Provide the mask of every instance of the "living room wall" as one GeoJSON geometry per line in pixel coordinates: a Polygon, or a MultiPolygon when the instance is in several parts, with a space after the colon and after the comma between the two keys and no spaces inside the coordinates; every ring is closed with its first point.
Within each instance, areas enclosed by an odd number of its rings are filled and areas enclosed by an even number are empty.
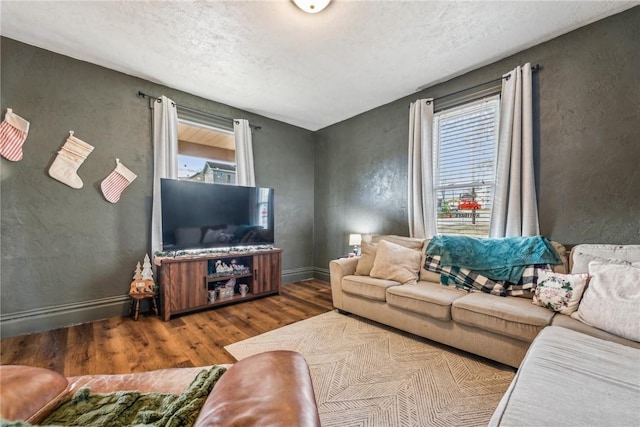
{"type": "Polygon", "coordinates": [[[327,278],[328,261],[347,253],[348,233],[408,234],[407,207],[407,185],[409,104],[417,99],[443,96],[496,78],[523,63],[540,64],[543,69],[534,75],[534,113],[537,117],[534,131],[535,163],[541,234],[568,245],[583,243],[640,244],[640,125],[640,6],[629,10],[571,32],[506,58],[316,132],[315,219],[315,266],[319,277],[327,278]]]}
{"type": "Polygon", "coordinates": [[[31,122],[31,128],[24,147],[24,160],[14,163],[1,158],[1,337],[41,330],[123,314],[128,310],[127,292],[136,264],[149,252],[152,181],[151,111],[146,100],[135,96],[139,90],[152,95],[166,95],[179,104],[202,111],[237,118],[246,118],[263,128],[253,132],[256,185],[276,188],[276,246],[283,248],[283,280],[290,281],[312,277],[314,136],[312,132],[191,95],[180,91],[8,39],[1,38],[1,106],[3,114],[7,106],[31,122]],[[70,131],[96,148],[78,171],[85,185],[81,190],[73,189],[49,177],[48,170],[70,131]],[[116,158],[138,175],[116,204],[108,203],[101,194],[100,183],[114,169],[116,158]]]}

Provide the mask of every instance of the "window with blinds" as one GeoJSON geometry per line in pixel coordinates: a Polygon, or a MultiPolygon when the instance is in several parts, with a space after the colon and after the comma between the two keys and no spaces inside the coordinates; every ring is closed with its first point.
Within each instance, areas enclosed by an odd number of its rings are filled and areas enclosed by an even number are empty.
{"type": "Polygon", "coordinates": [[[438,112],[434,116],[433,136],[434,150],[434,192],[437,198],[437,234],[459,234],[480,237],[488,237],[495,175],[495,153],[497,142],[499,119],[499,95],[438,112]]]}

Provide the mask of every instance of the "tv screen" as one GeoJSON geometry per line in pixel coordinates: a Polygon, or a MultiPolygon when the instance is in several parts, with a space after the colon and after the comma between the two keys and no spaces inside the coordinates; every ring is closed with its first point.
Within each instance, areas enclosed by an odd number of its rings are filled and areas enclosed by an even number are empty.
{"type": "Polygon", "coordinates": [[[191,249],[234,247],[239,246],[270,245],[274,243],[274,190],[270,188],[247,187],[168,179],[161,179],[161,195],[163,251],[191,249]]]}

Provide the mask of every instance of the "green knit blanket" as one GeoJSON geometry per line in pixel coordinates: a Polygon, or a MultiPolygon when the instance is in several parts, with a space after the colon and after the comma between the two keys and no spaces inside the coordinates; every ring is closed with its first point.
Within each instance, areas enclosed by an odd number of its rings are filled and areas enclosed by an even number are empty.
{"type": "MultiPolygon", "coordinates": [[[[141,393],[137,391],[123,391],[104,394],[91,394],[89,389],[81,389],[65,400],[45,419],[42,425],[51,426],[97,426],[122,427],[126,426],[147,427],[180,427],[193,425],[207,397],[220,377],[227,369],[219,366],[214,366],[210,369],[201,371],[186,390],[180,395],[161,393],[141,393]]],[[[23,422],[9,423],[3,420],[1,426],[23,427],[30,425],[23,422]]]]}

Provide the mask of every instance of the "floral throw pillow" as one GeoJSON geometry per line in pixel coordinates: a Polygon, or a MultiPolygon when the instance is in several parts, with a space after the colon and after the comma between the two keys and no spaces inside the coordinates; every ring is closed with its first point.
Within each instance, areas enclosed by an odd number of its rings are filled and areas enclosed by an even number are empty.
{"type": "Polygon", "coordinates": [[[588,273],[572,274],[561,274],[550,271],[539,271],[538,281],[532,303],[563,314],[569,315],[577,310],[589,277],[588,273]]]}

